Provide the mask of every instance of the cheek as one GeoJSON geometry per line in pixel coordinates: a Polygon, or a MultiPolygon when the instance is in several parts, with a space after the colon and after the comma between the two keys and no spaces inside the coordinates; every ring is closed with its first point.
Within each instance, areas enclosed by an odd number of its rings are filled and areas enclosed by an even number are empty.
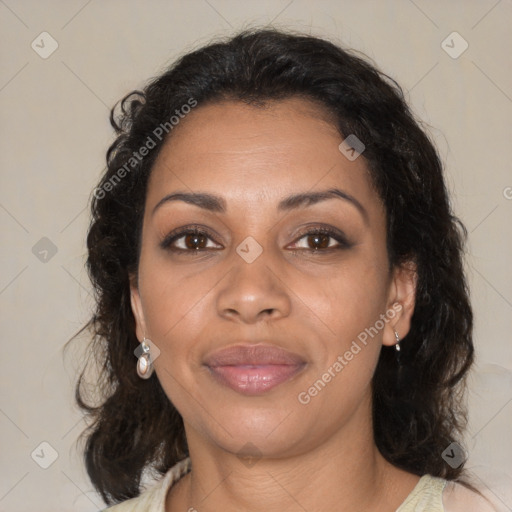
{"type": "Polygon", "coordinates": [[[315,400],[315,405],[309,410],[313,414],[323,414],[325,410],[317,409],[320,404],[335,402],[340,404],[339,412],[353,409],[367,389],[374,373],[382,345],[382,332],[383,324],[380,318],[386,311],[388,284],[388,272],[372,261],[361,257],[337,268],[328,279],[315,280],[308,283],[297,281],[295,288],[299,297],[303,297],[313,313],[312,321],[318,325],[319,338],[316,353],[317,359],[309,385],[314,387],[309,395],[308,389],[303,389],[312,399],[316,392],[323,395],[315,400]]]}
{"type": "Polygon", "coordinates": [[[370,391],[370,386],[380,353],[382,331],[380,318],[385,311],[387,298],[386,275],[376,265],[360,262],[334,272],[330,279],[323,280],[322,286],[309,287],[304,283],[297,295],[308,297],[314,311],[314,322],[321,326],[323,335],[319,337],[316,363],[310,376],[299,391],[298,399],[301,404],[303,414],[327,425],[342,425],[359,406],[370,391]]]}
{"type": "Polygon", "coordinates": [[[205,324],[211,313],[212,303],[209,295],[216,282],[204,274],[186,277],[178,270],[173,272],[168,266],[148,265],[147,269],[140,281],[141,293],[144,293],[145,314],[148,331],[154,344],[159,348],[160,354],[154,364],[156,373],[165,393],[181,414],[191,418],[197,414],[195,403],[201,400],[201,395],[196,393],[193,388],[197,370],[204,370],[198,366],[199,356],[197,352],[201,345],[198,341],[205,337],[205,324]],[[195,400],[191,400],[191,396],[195,396],[195,400]]]}
{"type": "Polygon", "coordinates": [[[147,322],[152,328],[152,334],[161,338],[171,334],[177,324],[184,321],[193,328],[195,311],[202,308],[201,303],[215,285],[214,277],[200,266],[175,264],[171,263],[166,253],[157,249],[153,251],[148,250],[141,257],[139,272],[139,287],[144,300],[144,309],[147,322]]]}
{"type": "Polygon", "coordinates": [[[388,287],[387,272],[379,265],[362,257],[356,257],[331,269],[328,275],[311,279],[298,279],[292,286],[294,291],[304,302],[315,316],[323,322],[325,331],[343,342],[374,324],[386,307],[388,287]]]}

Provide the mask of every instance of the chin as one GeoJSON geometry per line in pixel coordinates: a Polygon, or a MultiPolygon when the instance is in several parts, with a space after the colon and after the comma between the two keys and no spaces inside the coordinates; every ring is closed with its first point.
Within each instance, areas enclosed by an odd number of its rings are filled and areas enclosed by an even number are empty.
{"type": "Polygon", "coordinates": [[[210,416],[202,416],[199,422],[194,422],[201,437],[208,439],[222,449],[241,457],[249,457],[258,458],[265,457],[278,458],[292,455],[297,453],[297,448],[309,443],[314,425],[308,428],[308,423],[290,408],[278,407],[275,402],[272,409],[257,409],[247,406],[238,408],[233,406],[218,409],[214,419],[210,416]]]}

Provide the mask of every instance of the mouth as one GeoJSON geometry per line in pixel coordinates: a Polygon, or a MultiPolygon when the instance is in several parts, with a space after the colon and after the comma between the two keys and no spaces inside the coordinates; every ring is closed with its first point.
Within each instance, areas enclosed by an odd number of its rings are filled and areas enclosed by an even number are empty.
{"type": "Polygon", "coordinates": [[[212,376],[219,382],[240,393],[250,395],[258,395],[270,390],[282,383],[290,379],[302,370],[305,364],[301,365],[236,365],[208,367],[212,376]]]}
{"type": "Polygon", "coordinates": [[[257,395],[262,394],[291,379],[305,368],[307,362],[298,355],[284,350],[275,346],[263,345],[237,345],[214,353],[208,357],[205,362],[211,376],[216,382],[228,387],[237,392],[247,395],[257,395]]]}

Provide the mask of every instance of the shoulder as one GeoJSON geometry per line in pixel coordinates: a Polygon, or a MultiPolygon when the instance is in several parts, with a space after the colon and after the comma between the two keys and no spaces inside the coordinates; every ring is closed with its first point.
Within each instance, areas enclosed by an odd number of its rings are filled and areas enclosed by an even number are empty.
{"type": "Polygon", "coordinates": [[[447,482],[441,478],[435,477],[429,474],[424,474],[419,480],[416,485],[396,512],[443,512],[442,494],[447,482]]]}
{"type": "Polygon", "coordinates": [[[165,499],[170,488],[184,475],[191,469],[190,458],[186,458],[170,468],[163,478],[145,490],[138,496],[107,508],[99,512],[146,512],[150,510],[153,512],[165,512],[165,499]]]}
{"type": "MultiPolygon", "coordinates": [[[[452,481],[448,481],[444,490],[442,498],[445,512],[500,512],[500,510],[495,502],[487,495],[483,497],[459,483],[452,481]]],[[[483,490],[479,489],[484,494],[485,494],[483,490]]]]}
{"type": "MultiPolygon", "coordinates": [[[[429,474],[425,474],[420,479],[410,494],[396,512],[503,512],[504,509],[498,507],[481,488],[480,490],[486,497],[481,496],[460,483],[433,476],[429,474]]],[[[477,488],[477,484],[471,483],[477,488]]]]}

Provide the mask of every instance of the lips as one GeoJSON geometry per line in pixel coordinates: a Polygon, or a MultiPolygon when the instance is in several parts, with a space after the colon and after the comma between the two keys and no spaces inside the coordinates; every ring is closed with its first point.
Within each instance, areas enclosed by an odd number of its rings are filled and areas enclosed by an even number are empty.
{"type": "Polygon", "coordinates": [[[211,375],[217,382],[243,394],[254,395],[261,394],[270,390],[280,384],[289,380],[297,374],[306,366],[306,362],[301,356],[272,345],[236,345],[213,353],[206,358],[204,364],[209,370],[211,375]]]}
{"type": "Polygon", "coordinates": [[[237,345],[215,352],[206,358],[205,363],[208,367],[225,366],[248,365],[299,365],[305,363],[304,359],[298,355],[287,351],[278,347],[269,345],[237,345]]]}

